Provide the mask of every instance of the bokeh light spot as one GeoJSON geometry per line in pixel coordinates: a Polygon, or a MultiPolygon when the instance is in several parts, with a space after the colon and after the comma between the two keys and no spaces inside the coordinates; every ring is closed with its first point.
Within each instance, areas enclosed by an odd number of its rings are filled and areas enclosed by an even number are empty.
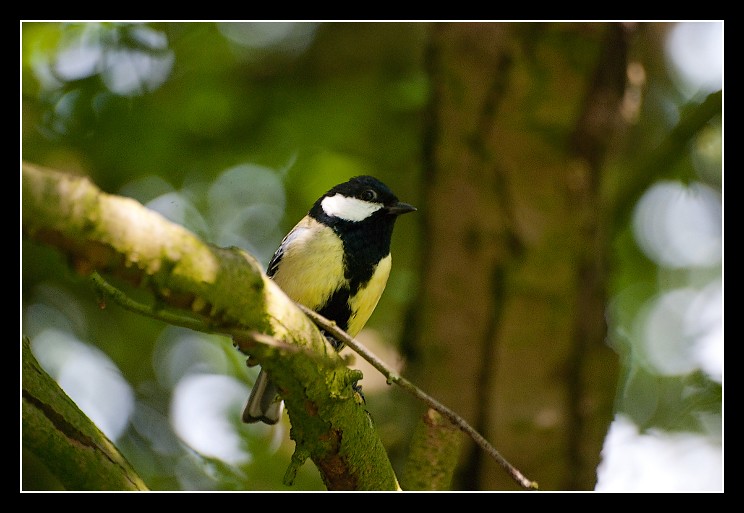
{"type": "Polygon", "coordinates": [[[636,208],[633,221],[634,232],[639,245],[646,255],[659,265],[674,268],[697,266],[710,266],[718,264],[722,257],[722,207],[719,195],[709,187],[698,182],[688,187],[680,182],[666,181],[655,184],[643,195],[636,208]]]}
{"type": "Polygon", "coordinates": [[[249,392],[249,388],[229,376],[210,374],[193,374],[183,378],[175,388],[171,405],[171,422],[175,431],[181,439],[195,450],[203,455],[216,458],[233,465],[245,464],[250,460],[250,456],[243,448],[242,440],[231,419],[237,419],[249,392]]]}
{"type": "Polygon", "coordinates": [[[32,341],[32,351],[41,365],[57,382],[64,391],[110,440],[116,441],[125,431],[134,408],[134,392],[112,360],[101,351],[80,341],[69,333],[50,327],[38,334],[32,341]]]}

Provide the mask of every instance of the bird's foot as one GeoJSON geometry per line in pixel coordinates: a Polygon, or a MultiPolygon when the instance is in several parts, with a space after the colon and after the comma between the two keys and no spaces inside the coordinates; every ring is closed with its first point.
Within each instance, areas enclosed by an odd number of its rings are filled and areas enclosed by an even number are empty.
{"type": "Polygon", "coordinates": [[[330,334],[326,332],[321,330],[322,333],[326,339],[336,350],[337,351],[341,351],[344,347],[344,343],[338,340],[330,334]]]}

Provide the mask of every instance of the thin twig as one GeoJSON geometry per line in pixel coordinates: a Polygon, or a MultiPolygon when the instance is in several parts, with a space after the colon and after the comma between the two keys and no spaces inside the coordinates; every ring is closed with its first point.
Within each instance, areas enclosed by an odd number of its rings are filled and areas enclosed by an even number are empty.
{"type": "Polygon", "coordinates": [[[469,436],[490,456],[499,463],[512,478],[521,486],[526,489],[538,489],[538,484],[524,476],[519,470],[512,465],[481,435],[460,416],[421,390],[409,381],[396,373],[389,368],[376,356],[338,327],[335,322],[329,320],[302,305],[298,304],[301,310],[321,328],[348,346],[358,354],[386,377],[388,383],[394,383],[449,419],[455,425],[469,436]]]}
{"type": "Polygon", "coordinates": [[[109,283],[97,272],[93,272],[90,276],[90,279],[96,289],[99,293],[99,305],[102,309],[105,308],[105,297],[110,298],[120,306],[132,312],[170,324],[188,328],[196,331],[205,332],[206,324],[200,320],[171,312],[154,308],[135,301],[126,294],[109,283]]]}
{"type": "Polygon", "coordinates": [[[247,354],[257,344],[275,348],[288,353],[304,353],[308,356],[331,365],[328,359],[297,345],[288,343],[257,331],[231,327],[217,327],[211,326],[199,319],[160,309],[155,309],[150,306],[135,301],[124,292],[112,285],[94,271],[90,276],[92,283],[102,297],[98,299],[104,308],[105,304],[104,298],[107,297],[126,310],[173,325],[187,328],[196,331],[209,334],[218,334],[231,336],[236,347],[242,352],[247,354]]]}

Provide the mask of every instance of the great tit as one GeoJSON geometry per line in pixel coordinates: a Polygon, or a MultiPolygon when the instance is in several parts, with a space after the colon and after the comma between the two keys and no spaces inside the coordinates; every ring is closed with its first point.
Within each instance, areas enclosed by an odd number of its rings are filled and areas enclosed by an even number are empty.
{"type": "MultiPolygon", "coordinates": [[[[394,225],[399,215],[415,211],[415,207],[399,201],[395,194],[382,182],[372,176],[357,176],[332,188],[318,199],[309,211],[284,238],[269,263],[267,273],[291,299],[333,321],[353,338],[359,333],[373,312],[384,290],[391,268],[390,244],[394,225]]],[[[280,420],[283,408],[283,402],[276,388],[262,368],[252,389],[242,417],[245,423],[262,422],[274,425],[280,420]]],[[[339,351],[341,345],[336,341],[335,346],[339,351]]]]}

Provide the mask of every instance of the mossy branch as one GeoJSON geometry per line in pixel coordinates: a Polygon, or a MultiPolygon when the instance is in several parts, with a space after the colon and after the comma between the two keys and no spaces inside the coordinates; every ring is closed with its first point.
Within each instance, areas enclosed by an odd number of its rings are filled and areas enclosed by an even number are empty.
{"type": "Polygon", "coordinates": [[[31,351],[28,339],[24,338],[22,342],[22,446],[44,463],[67,490],[91,491],[148,490],[146,485],[112,443],[61,389],[53,379],[41,368],[31,351]]]}
{"type": "Polygon", "coordinates": [[[169,221],[133,200],[104,193],[87,179],[22,163],[22,228],[24,236],[57,248],[68,257],[73,268],[84,276],[96,272],[117,277],[151,292],[161,305],[201,320],[210,331],[232,335],[240,332],[261,334],[306,350],[289,351],[261,342],[259,335],[236,341],[243,350],[250,350],[282,390],[292,425],[291,435],[301,454],[308,455],[316,465],[327,488],[334,490],[398,490],[398,484],[384,448],[352,386],[359,375],[344,367],[330,371],[328,366],[306,356],[306,351],[320,355],[333,365],[343,360],[303,313],[264,273],[257,261],[249,254],[237,248],[219,248],[206,243],[187,230],[169,221]]]}

